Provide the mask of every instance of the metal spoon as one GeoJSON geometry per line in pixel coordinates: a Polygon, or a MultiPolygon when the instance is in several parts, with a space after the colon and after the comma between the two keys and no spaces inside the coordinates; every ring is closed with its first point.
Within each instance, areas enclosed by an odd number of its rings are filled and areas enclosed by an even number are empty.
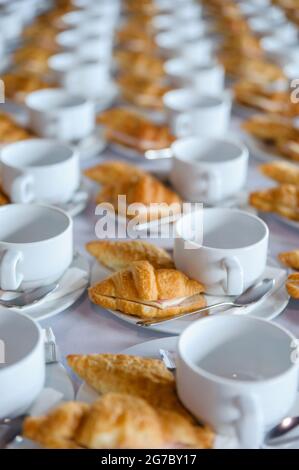
{"type": "Polygon", "coordinates": [[[139,326],[149,326],[162,323],[172,321],[181,318],[201,313],[205,311],[217,309],[224,306],[239,307],[245,307],[257,302],[267,295],[273,288],[275,284],[275,280],[266,278],[250,287],[242,294],[233,301],[232,300],[211,305],[201,308],[191,312],[185,313],[168,318],[145,320],[138,321],[137,324],[139,326]]]}
{"type": "Polygon", "coordinates": [[[286,417],[277,425],[269,431],[266,435],[265,440],[265,444],[270,446],[290,443],[294,441],[294,440],[298,441],[298,436],[292,438],[288,438],[280,439],[299,425],[299,416],[294,417],[286,417]]]}
{"type": "Polygon", "coordinates": [[[38,302],[54,291],[58,287],[59,283],[53,283],[46,286],[39,287],[29,292],[25,292],[15,298],[10,300],[6,300],[0,299],[0,306],[8,308],[19,308],[27,306],[32,305],[38,302]]]}

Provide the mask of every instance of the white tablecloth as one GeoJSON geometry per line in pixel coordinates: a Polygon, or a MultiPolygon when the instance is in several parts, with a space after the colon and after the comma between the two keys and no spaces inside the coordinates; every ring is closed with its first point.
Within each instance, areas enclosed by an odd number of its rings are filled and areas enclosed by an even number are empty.
{"type": "MultiPolygon", "coordinates": [[[[123,321],[118,319],[105,310],[93,305],[85,294],[78,302],[66,311],[41,323],[43,327],[51,326],[55,334],[63,359],[67,354],[76,353],[88,353],[119,352],[135,344],[162,337],[163,334],[130,325],[123,321]]],[[[270,229],[270,254],[274,257],[281,251],[299,248],[299,231],[287,226],[270,215],[264,217],[270,229]]],[[[81,252],[86,254],[84,246],[86,242],[96,239],[95,232],[95,225],[98,217],[94,215],[95,203],[91,201],[83,213],[75,218],[74,225],[75,247],[81,252]]],[[[299,302],[291,301],[288,307],[276,320],[294,333],[299,339],[299,302]]],[[[260,175],[257,169],[258,162],[251,157],[250,162],[248,185],[249,189],[257,189],[269,185],[269,182],[260,175]]],[[[83,168],[99,163],[99,158],[85,162],[83,168]]],[[[100,158],[118,158],[108,150],[100,158]]]]}

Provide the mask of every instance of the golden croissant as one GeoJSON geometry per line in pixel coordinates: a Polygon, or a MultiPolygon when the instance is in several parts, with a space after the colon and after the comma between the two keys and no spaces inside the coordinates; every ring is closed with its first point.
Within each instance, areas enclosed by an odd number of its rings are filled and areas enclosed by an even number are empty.
{"type": "Polygon", "coordinates": [[[280,253],[279,256],[280,261],[287,266],[293,269],[298,270],[299,270],[299,250],[295,250],[293,251],[280,253]]]}
{"type": "Polygon", "coordinates": [[[196,426],[196,422],[192,415],[183,407],[177,396],[174,375],[167,370],[162,361],[156,359],[120,354],[92,354],[90,355],[68,355],[67,360],[69,365],[77,375],[100,394],[113,393],[122,393],[143,399],[155,409],[158,413],[162,420],[163,431],[167,434],[166,440],[168,443],[175,442],[193,446],[195,430],[200,446],[207,447],[212,446],[213,435],[207,426],[196,426]]]}
{"type": "Polygon", "coordinates": [[[156,269],[147,261],[138,261],[132,263],[128,269],[117,272],[106,279],[96,284],[89,288],[89,296],[92,302],[105,308],[114,310],[118,310],[129,315],[137,316],[141,318],[162,318],[193,311],[206,305],[205,299],[201,294],[204,290],[203,285],[197,281],[189,279],[186,275],[175,269],[156,269]],[[164,308],[160,308],[156,304],[162,301],[173,301],[177,299],[182,300],[181,304],[175,306],[167,304],[164,308]],[[191,301],[183,302],[186,299],[191,301]]]}
{"type": "Polygon", "coordinates": [[[137,449],[174,447],[185,448],[210,448],[213,443],[213,434],[210,430],[191,423],[173,411],[156,410],[142,398],[122,393],[109,393],[97,399],[91,406],[78,402],[70,402],[62,404],[45,416],[39,417],[29,417],[25,419],[23,433],[24,437],[31,439],[45,447],[51,448],[104,449],[137,449]]]}
{"type": "Polygon", "coordinates": [[[299,167],[291,163],[276,161],[278,162],[273,162],[261,165],[259,168],[264,175],[282,184],[289,184],[299,186],[299,167]]]}
{"type": "Polygon", "coordinates": [[[299,188],[293,185],[284,184],[277,187],[266,189],[261,191],[257,191],[250,194],[249,200],[251,205],[262,211],[269,212],[274,212],[292,220],[299,220],[299,188]]]}
{"type": "Polygon", "coordinates": [[[299,299],[299,273],[294,273],[290,275],[289,275],[288,279],[286,283],[286,287],[289,294],[292,298],[299,299]]]}
{"type": "Polygon", "coordinates": [[[132,262],[145,260],[150,262],[155,268],[174,268],[174,263],[170,255],[165,250],[145,241],[138,240],[124,241],[110,241],[102,240],[100,241],[94,241],[87,243],[86,247],[87,251],[99,261],[104,266],[114,271],[129,268],[132,262]]]}

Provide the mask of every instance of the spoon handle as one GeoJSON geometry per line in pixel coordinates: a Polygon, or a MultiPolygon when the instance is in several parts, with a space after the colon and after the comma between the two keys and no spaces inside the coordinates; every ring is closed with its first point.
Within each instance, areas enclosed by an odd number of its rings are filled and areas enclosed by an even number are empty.
{"type": "Polygon", "coordinates": [[[155,319],[145,320],[141,320],[137,322],[138,327],[139,326],[145,326],[145,327],[158,324],[169,322],[175,320],[193,315],[204,312],[210,310],[219,308],[225,306],[231,306],[238,307],[238,305],[236,305],[232,302],[222,302],[215,304],[206,306],[191,312],[183,313],[172,317],[166,318],[155,319]]]}

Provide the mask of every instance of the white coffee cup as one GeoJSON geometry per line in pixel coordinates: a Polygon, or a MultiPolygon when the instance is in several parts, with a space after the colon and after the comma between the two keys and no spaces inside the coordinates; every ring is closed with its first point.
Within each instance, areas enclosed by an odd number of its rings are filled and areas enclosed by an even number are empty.
{"type": "Polygon", "coordinates": [[[52,138],[68,141],[78,140],[86,137],[91,134],[95,127],[95,108],[94,103],[79,95],[74,95],[62,89],[45,89],[31,93],[26,97],[25,101],[29,114],[30,127],[39,137],[52,138]]]}
{"type": "Polygon", "coordinates": [[[190,41],[186,43],[177,51],[177,55],[189,61],[199,64],[200,62],[205,63],[214,59],[214,51],[217,44],[217,39],[213,38],[206,37],[200,38],[194,41],[190,41]]]}
{"type": "Polygon", "coordinates": [[[70,216],[59,209],[49,206],[34,204],[10,204],[0,208],[0,288],[4,290],[26,290],[49,284],[58,280],[69,267],[73,258],[73,224],[70,216]]]}
{"type": "Polygon", "coordinates": [[[258,449],[263,442],[265,432],[280,422],[289,412],[296,400],[298,383],[298,364],[292,358],[296,344],[292,334],[280,326],[265,320],[249,316],[222,314],[198,320],[184,330],[179,339],[176,376],[177,391],[180,399],[187,409],[202,422],[207,423],[219,434],[236,436],[240,448],[258,449]]]}
{"type": "Polygon", "coordinates": [[[70,30],[59,34],[56,37],[56,41],[60,47],[62,47],[65,51],[77,53],[77,54],[85,59],[92,59],[96,61],[104,60],[111,61],[112,49],[112,41],[110,37],[97,36],[93,35],[83,37],[81,33],[77,30],[70,30]]]}
{"type": "Polygon", "coordinates": [[[41,329],[37,323],[26,315],[11,310],[9,311],[2,309],[0,313],[0,350],[1,354],[0,375],[0,387],[1,391],[0,410],[0,419],[18,416],[25,413],[38,396],[44,386],[45,376],[44,342],[41,329]]]}
{"type": "Polygon", "coordinates": [[[217,95],[200,94],[195,90],[191,88],[178,89],[167,92],[163,97],[163,101],[167,115],[169,124],[174,135],[178,137],[195,136],[222,136],[227,132],[230,122],[232,102],[230,95],[225,93],[217,95]]]}
{"type": "Polygon", "coordinates": [[[203,283],[207,293],[215,295],[240,295],[263,275],[266,267],[269,235],[268,227],[259,217],[237,209],[225,208],[204,208],[200,211],[195,211],[182,216],[176,224],[176,234],[174,246],[174,258],[176,267],[190,277],[203,283]]]}
{"type": "Polygon", "coordinates": [[[173,153],[172,166],[170,177],[172,184],[179,194],[187,201],[214,204],[239,192],[246,185],[249,152],[243,144],[234,140],[225,138],[205,138],[191,137],[175,141],[171,148],[173,153]]]}
{"type": "Polygon", "coordinates": [[[25,203],[40,202],[52,204],[64,203],[70,200],[80,185],[80,170],[78,153],[68,146],[55,141],[40,139],[30,139],[5,146],[1,153],[2,173],[2,183],[4,191],[14,203],[25,203]]]}
{"type": "Polygon", "coordinates": [[[223,66],[215,61],[208,61],[204,63],[201,61],[198,63],[181,58],[167,60],[164,66],[167,74],[172,80],[174,84],[185,87],[194,87],[200,94],[217,94],[224,91],[224,83],[225,75],[223,66]]]}
{"type": "Polygon", "coordinates": [[[87,99],[94,100],[106,93],[105,91],[109,86],[110,77],[108,64],[104,62],[98,62],[83,60],[82,63],[76,66],[64,75],[61,82],[64,88],[69,92],[75,94],[80,94],[87,99]]]}
{"type": "Polygon", "coordinates": [[[49,68],[53,73],[57,81],[69,92],[73,94],[77,94],[92,99],[102,94],[110,79],[110,67],[108,62],[91,60],[85,59],[77,53],[62,53],[51,56],[48,62],[49,68]]]}
{"type": "Polygon", "coordinates": [[[186,28],[180,25],[180,26],[169,30],[158,33],[155,37],[155,41],[160,50],[161,54],[166,57],[175,57],[179,55],[183,55],[185,50],[188,49],[189,45],[200,44],[202,48],[202,54],[207,53],[211,46],[209,41],[202,37],[204,33],[204,27],[199,24],[191,29],[186,28]]]}

